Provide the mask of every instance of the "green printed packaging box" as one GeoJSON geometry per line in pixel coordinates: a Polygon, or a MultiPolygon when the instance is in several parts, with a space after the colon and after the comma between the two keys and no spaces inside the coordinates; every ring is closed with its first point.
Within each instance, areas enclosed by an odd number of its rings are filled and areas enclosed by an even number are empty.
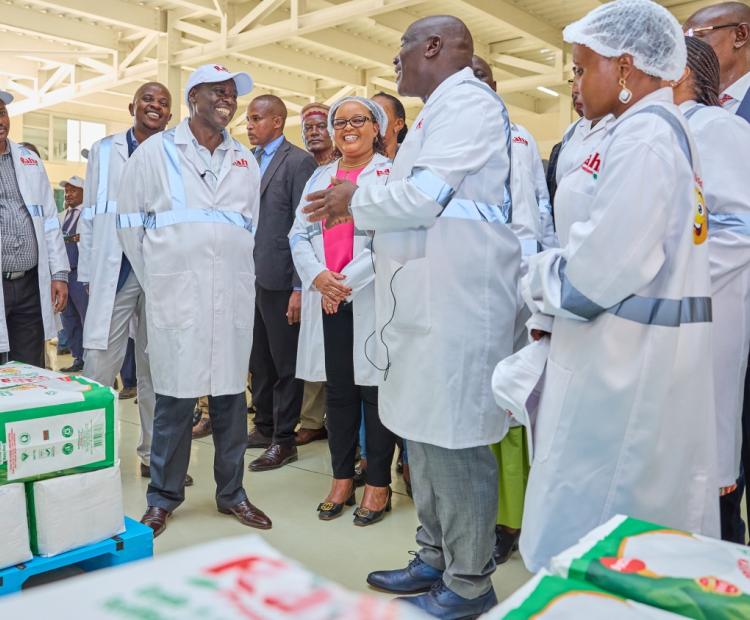
{"type": "Polygon", "coordinates": [[[612,593],[697,620],[747,620],[750,616],[750,548],[622,516],[618,516],[590,533],[578,544],[552,559],[551,572],[561,576],[587,582],[612,593]]]}
{"type": "Polygon", "coordinates": [[[111,389],[79,377],[73,377],[23,364],[11,362],[0,367],[0,484],[41,480],[62,475],[92,471],[112,466],[116,458],[116,399],[111,389]]]}
{"type": "Polygon", "coordinates": [[[482,616],[479,620],[584,620],[685,620],[682,616],[633,601],[604,591],[588,583],[570,580],[541,571],[525,585],[499,605],[482,616]]]}

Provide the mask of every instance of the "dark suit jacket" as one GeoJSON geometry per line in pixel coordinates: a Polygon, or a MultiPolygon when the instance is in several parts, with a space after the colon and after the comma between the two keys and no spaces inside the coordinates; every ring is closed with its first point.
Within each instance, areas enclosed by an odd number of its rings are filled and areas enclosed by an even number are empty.
{"type": "Polygon", "coordinates": [[[261,179],[259,219],[256,232],[254,253],[256,281],[258,285],[268,290],[284,291],[300,286],[300,280],[294,269],[288,235],[293,224],[304,186],[317,166],[314,156],[284,140],[279,147],[261,179]]]}

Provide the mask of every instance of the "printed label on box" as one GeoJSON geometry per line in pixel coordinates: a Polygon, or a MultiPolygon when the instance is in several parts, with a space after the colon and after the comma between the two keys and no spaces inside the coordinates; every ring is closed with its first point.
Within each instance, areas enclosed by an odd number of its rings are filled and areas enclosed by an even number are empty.
{"type": "Polygon", "coordinates": [[[51,416],[6,423],[6,444],[0,443],[0,463],[6,460],[8,468],[7,480],[12,481],[50,472],[89,464],[105,459],[106,455],[105,433],[106,429],[105,408],[56,416],[51,416]]]}

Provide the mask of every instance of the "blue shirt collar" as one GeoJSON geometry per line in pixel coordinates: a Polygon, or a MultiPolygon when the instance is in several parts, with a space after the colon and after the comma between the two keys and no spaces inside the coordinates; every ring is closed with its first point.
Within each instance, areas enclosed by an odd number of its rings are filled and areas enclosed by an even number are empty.
{"type": "Polygon", "coordinates": [[[262,147],[258,146],[258,148],[263,148],[265,156],[273,156],[280,146],[284,141],[284,136],[283,134],[278,137],[266,145],[262,147]]]}

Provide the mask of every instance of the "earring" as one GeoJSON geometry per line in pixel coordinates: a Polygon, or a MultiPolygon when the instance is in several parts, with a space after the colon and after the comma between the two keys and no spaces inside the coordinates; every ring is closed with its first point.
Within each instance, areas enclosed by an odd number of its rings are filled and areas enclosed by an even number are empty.
{"type": "Polygon", "coordinates": [[[619,101],[623,104],[627,104],[631,100],[632,96],[632,92],[627,88],[625,79],[621,78],[619,81],[619,85],[621,86],[621,90],[618,96],[619,101]]]}

